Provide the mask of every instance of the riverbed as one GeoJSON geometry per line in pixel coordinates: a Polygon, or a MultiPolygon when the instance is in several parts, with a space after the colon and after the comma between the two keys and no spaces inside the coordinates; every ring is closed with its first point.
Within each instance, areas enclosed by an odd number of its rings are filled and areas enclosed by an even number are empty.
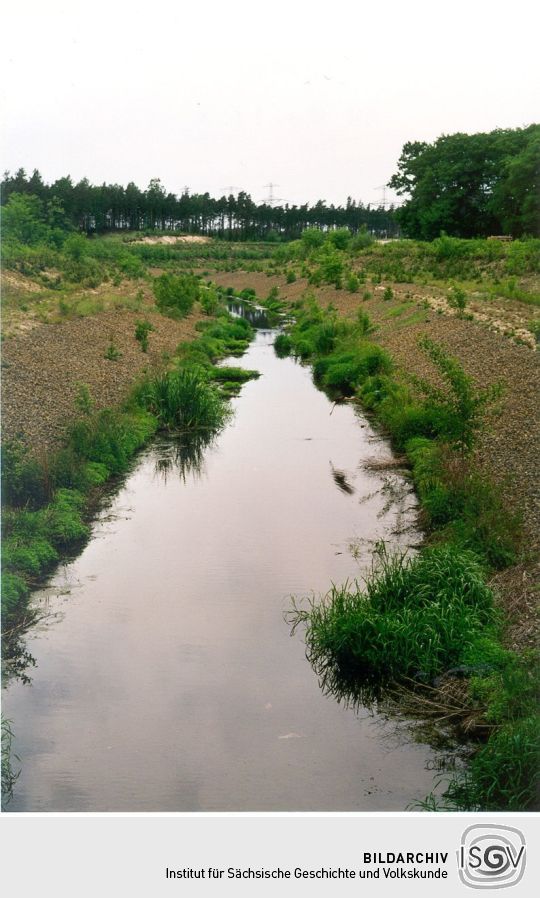
{"type": "Polygon", "coordinates": [[[216,440],[195,456],[179,451],[173,438],[158,438],[141,455],[94,522],[92,536],[79,557],[61,567],[32,601],[48,615],[27,634],[24,646],[36,665],[4,685],[3,712],[12,722],[21,771],[7,811],[399,811],[432,790],[432,749],[409,741],[398,723],[364,709],[349,707],[324,694],[306,658],[301,632],[291,636],[286,617],[292,599],[325,593],[331,584],[360,578],[379,539],[404,546],[416,541],[414,497],[402,476],[367,467],[365,461],[389,458],[389,447],[350,403],[335,405],[313,385],[309,368],[273,354],[274,330],[262,328],[239,364],[261,372],[232,403],[234,416],[216,440]]]}

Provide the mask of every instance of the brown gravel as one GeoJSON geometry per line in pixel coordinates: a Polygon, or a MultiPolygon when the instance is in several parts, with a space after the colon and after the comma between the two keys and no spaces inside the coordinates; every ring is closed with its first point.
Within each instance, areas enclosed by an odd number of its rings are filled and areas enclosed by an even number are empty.
{"type": "Polygon", "coordinates": [[[135,312],[124,310],[114,310],[57,324],[41,325],[25,333],[5,340],[2,347],[3,413],[3,438],[22,437],[38,455],[61,444],[66,427],[75,415],[75,400],[79,384],[86,384],[97,409],[122,403],[136,378],[145,369],[154,368],[163,363],[163,353],[172,353],[180,341],[193,338],[196,334],[194,327],[198,316],[175,322],[153,311],[135,312]],[[149,352],[144,355],[134,337],[135,322],[143,317],[148,318],[156,329],[149,336],[149,352]],[[122,355],[116,362],[103,357],[112,338],[122,355]]]}

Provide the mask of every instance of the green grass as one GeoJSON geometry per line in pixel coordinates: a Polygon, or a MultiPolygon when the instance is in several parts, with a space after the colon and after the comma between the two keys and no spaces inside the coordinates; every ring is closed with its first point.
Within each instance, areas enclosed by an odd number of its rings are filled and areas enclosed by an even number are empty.
{"type": "Polygon", "coordinates": [[[495,632],[493,596],[484,579],[484,572],[475,555],[451,545],[428,548],[416,556],[390,555],[381,550],[375,569],[362,587],[348,585],[333,588],[323,601],[311,604],[308,611],[298,611],[293,624],[305,623],[308,657],[327,690],[340,692],[344,683],[351,684],[364,696],[386,684],[406,677],[426,681],[461,662],[487,630],[495,632]]]}
{"type": "Polygon", "coordinates": [[[144,382],[138,390],[138,399],[150,413],[156,417],[161,428],[173,431],[204,430],[210,433],[217,433],[228,418],[228,409],[218,391],[209,381],[203,369],[181,367],[176,369],[158,374],[144,382]]]}

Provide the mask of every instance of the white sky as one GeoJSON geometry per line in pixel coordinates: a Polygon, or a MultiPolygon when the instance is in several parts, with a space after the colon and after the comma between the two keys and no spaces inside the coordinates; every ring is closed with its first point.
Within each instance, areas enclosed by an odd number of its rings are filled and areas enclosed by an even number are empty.
{"type": "Polygon", "coordinates": [[[184,185],[219,196],[227,185],[246,190],[259,202],[268,192],[264,185],[274,181],[276,196],[293,203],[322,199],[342,204],[348,196],[377,204],[383,192],[376,189],[392,176],[404,141],[434,139],[442,133],[481,131],[526,125],[540,120],[538,100],[539,19],[532,0],[448,0],[444,2],[417,0],[324,0],[273,0],[264,4],[251,0],[210,0],[206,2],[101,0],[19,0],[2,14],[2,96],[4,112],[2,169],[38,168],[47,182],[68,173],[76,180],[86,175],[93,183],[134,181],[145,188],[151,177],[160,177],[166,189],[178,193],[184,185]]]}

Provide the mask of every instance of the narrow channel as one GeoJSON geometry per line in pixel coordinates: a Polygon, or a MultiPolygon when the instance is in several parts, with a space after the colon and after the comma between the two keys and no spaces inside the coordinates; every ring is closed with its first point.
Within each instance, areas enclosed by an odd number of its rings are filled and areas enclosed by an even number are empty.
{"type": "MultiPolygon", "coordinates": [[[[12,722],[21,771],[8,811],[399,811],[432,790],[431,749],[400,737],[396,724],[362,709],[347,708],[322,692],[306,657],[301,633],[291,637],[284,615],[293,596],[326,592],[331,583],[360,577],[375,540],[412,539],[404,524],[414,522],[414,513],[391,501],[385,474],[364,469],[365,459],[388,456],[388,447],[349,403],[335,406],[312,383],[310,369],[273,353],[274,330],[262,328],[239,364],[262,372],[233,402],[234,418],[200,460],[179,459],[172,439],[157,439],[138,459],[131,473],[93,525],[92,538],[77,559],[63,566],[33,599],[50,612],[26,637],[26,650],[37,662],[27,670],[29,680],[13,678],[4,688],[3,712],[12,722]]],[[[401,493],[406,506],[413,504],[405,483],[393,474],[390,492],[401,493]]]]}

